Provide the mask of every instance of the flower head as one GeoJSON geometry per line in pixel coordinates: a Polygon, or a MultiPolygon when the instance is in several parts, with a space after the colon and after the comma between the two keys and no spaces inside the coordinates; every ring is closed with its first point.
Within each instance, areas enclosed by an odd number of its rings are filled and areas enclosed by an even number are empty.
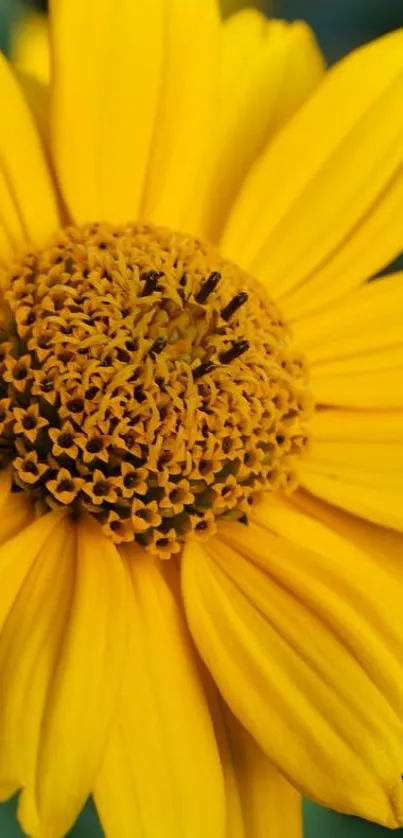
{"type": "Polygon", "coordinates": [[[233,520],[243,517],[246,503],[256,491],[272,492],[295,483],[295,468],[307,442],[307,423],[311,413],[304,361],[292,350],[285,322],[260,285],[230,262],[223,260],[213,247],[198,240],[150,225],[122,226],[92,224],[64,230],[45,248],[11,265],[3,283],[6,312],[0,342],[4,430],[0,442],[12,474],[12,485],[52,508],[59,504],[87,510],[106,526],[112,539],[111,520],[121,519],[127,536],[132,522],[132,539],[155,554],[166,555],[170,543],[174,552],[195,530],[189,523],[197,515],[199,532],[211,509],[222,521],[230,511],[233,520]],[[138,505],[144,510],[155,506],[153,520],[139,515],[138,505]],[[42,394],[52,392],[52,405],[42,394]],[[164,541],[171,529],[177,536],[164,541]],[[219,491],[221,504],[212,502],[219,491]]]}
{"type": "Polygon", "coordinates": [[[401,277],[368,283],[402,248],[402,33],[396,33],[356,53],[327,73],[310,31],[303,25],[268,21],[249,9],[221,22],[215,0],[123,0],[54,0],[51,12],[51,67],[49,89],[0,63],[3,121],[0,131],[0,683],[0,792],[2,800],[19,790],[19,820],[32,838],[64,838],[89,795],[93,795],[107,838],[142,835],[146,838],[260,838],[267,833],[297,838],[301,831],[300,792],[331,806],[394,827],[403,824],[402,436],[401,277]]]}

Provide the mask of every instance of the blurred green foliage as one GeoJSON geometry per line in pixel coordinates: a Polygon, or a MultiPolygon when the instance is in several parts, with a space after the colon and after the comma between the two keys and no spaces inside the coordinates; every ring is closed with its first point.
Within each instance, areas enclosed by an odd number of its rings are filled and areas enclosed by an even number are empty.
{"type": "Polygon", "coordinates": [[[22,0],[0,0],[0,48],[3,52],[7,52],[9,45],[10,34],[12,25],[21,8],[21,4],[22,0]]]}
{"type": "MultiPolygon", "coordinates": [[[[308,21],[315,29],[322,47],[331,63],[353,48],[393,29],[403,26],[403,0],[334,0],[321,2],[321,0],[220,0],[224,13],[227,14],[246,5],[253,5],[268,13],[288,19],[302,18],[308,21]]],[[[48,0],[0,0],[0,44],[2,49],[6,49],[9,42],[10,24],[23,4],[45,10],[48,0]]]]}
{"type": "Polygon", "coordinates": [[[315,30],[322,47],[329,61],[333,62],[356,47],[392,30],[403,26],[403,0],[331,0],[320,2],[320,0],[274,0],[274,12],[276,16],[291,19],[303,18],[309,22],[315,30]]]}
{"type": "MultiPolygon", "coordinates": [[[[403,830],[390,832],[372,824],[353,818],[349,818],[327,810],[308,802],[304,805],[304,838],[384,838],[402,835],[403,830]]],[[[90,802],[69,834],[68,838],[103,838],[103,834],[98,821],[94,806],[90,802]]],[[[0,838],[25,838],[18,826],[15,815],[15,800],[0,807],[0,838]]]]}

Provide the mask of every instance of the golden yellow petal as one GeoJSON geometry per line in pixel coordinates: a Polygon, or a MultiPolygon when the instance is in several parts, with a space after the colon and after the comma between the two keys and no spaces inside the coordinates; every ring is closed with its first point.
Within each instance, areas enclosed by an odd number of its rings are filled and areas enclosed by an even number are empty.
{"type": "Polygon", "coordinates": [[[46,153],[50,168],[52,168],[52,162],[50,152],[49,121],[49,88],[45,83],[21,70],[17,69],[15,70],[21,88],[33,116],[46,153]]]}
{"type": "Polygon", "coordinates": [[[396,219],[401,215],[403,204],[403,172],[401,168],[387,185],[362,221],[346,238],[343,243],[315,273],[297,289],[293,289],[286,297],[282,298],[282,305],[290,321],[320,309],[322,312],[330,304],[344,297],[345,293],[360,287],[366,280],[376,274],[399,254],[402,248],[402,241],[399,230],[396,226],[396,219]]]}
{"type": "Polygon", "coordinates": [[[245,838],[284,838],[303,838],[302,818],[302,803],[300,794],[282,776],[244,728],[236,719],[229,710],[225,710],[225,715],[235,773],[239,789],[245,828],[245,838]]]}
{"type": "MultiPolygon", "coordinates": [[[[0,577],[1,596],[0,601],[0,654],[3,647],[4,635],[7,631],[24,583],[37,556],[50,533],[60,525],[60,515],[47,516],[46,520],[29,527],[29,517],[26,506],[23,512],[18,498],[9,495],[2,503],[2,521],[0,527],[0,577]]],[[[7,728],[0,760],[0,801],[5,800],[13,794],[21,784],[19,766],[14,759],[15,753],[10,755],[12,748],[12,741],[7,728]]],[[[1,732],[4,716],[0,711],[0,742],[4,737],[1,732]]],[[[7,698],[2,688],[2,707],[6,708],[7,698]]]]}
{"type": "Polygon", "coordinates": [[[12,538],[5,541],[0,548],[0,588],[1,592],[0,605],[0,630],[10,611],[21,587],[33,563],[53,529],[61,521],[62,513],[53,513],[42,517],[24,529],[12,538]]]}
{"type": "Polygon", "coordinates": [[[56,167],[68,205],[74,219],[79,222],[101,217],[110,222],[124,222],[139,216],[175,227],[184,227],[206,159],[206,150],[211,141],[217,69],[219,20],[215,0],[152,0],[151,5],[124,0],[117,8],[113,0],[90,0],[83,6],[80,0],[59,0],[53,7],[51,37],[54,53],[54,105],[52,130],[56,167]],[[76,49],[70,50],[73,38],[76,49]]]}
{"type": "Polygon", "coordinates": [[[314,494],[351,512],[383,526],[403,531],[403,411],[386,411],[380,412],[324,409],[316,413],[310,426],[310,443],[309,452],[300,469],[301,483],[314,494]]]}
{"type": "Polygon", "coordinates": [[[309,101],[274,140],[253,169],[235,205],[223,239],[223,249],[233,258],[257,274],[279,300],[286,314],[295,317],[320,308],[341,297],[379,269],[401,251],[402,242],[400,219],[403,207],[402,143],[403,113],[401,106],[403,91],[403,30],[391,34],[353,53],[329,71],[309,101]]]}
{"type": "Polygon", "coordinates": [[[403,407],[403,389],[401,382],[403,371],[403,335],[402,322],[403,300],[403,273],[399,272],[376,282],[369,283],[347,296],[339,304],[297,320],[294,324],[294,339],[309,359],[311,387],[316,403],[362,408],[394,408],[403,407]]]}
{"type": "Polygon", "coordinates": [[[117,548],[103,534],[100,526],[91,518],[82,518],[76,526],[75,566],[73,572],[71,604],[51,676],[44,706],[37,756],[34,786],[28,784],[22,798],[20,816],[23,827],[28,834],[49,835],[62,838],[72,826],[92,789],[106,743],[108,731],[115,709],[125,655],[126,637],[126,596],[127,582],[117,548]]]}
{"type": "Polygon", "coordinates": [[[97,219],[113,222],[127,222],[138,217],[150,153],[150,145],[154,135],[163,59],[162,50],[163,0],[149,0],[145,3],[122,0],[118,4],[111,0],[58,0],[51,5],[51,44],[53,52],[53,99],[52,130],[55,165],[70,212],[77,223],[97,219]]]}
{"type": "MultiPolygon", "coordinates": [[[[12,249],[30,241],[41,244],[58,227],[58,213],[55,195],[49,170],[33,118],[22,92],[5,58],[0,55],[0,99],[2,103],[2,124],[0,134],[0,226],[5,234],[12,249]]],[[[4,255],[9,259],[10,251],[4,255]]]]}
{"type": "Polygon", "coordinates": [[[232,16],[224,24],[222,42],[222,65],[219,107],[214,129],[214,141],[205,178],[205,187],[200,196],[201,203],[200,232],[209,240],[217,240],[221,234],[224,222],[247,173],[271,136],[278,131],[308,97],[320,81],[324,71],[324,62],[311,30],[302,22],[288,24],[282,21],[269,21],[255,9],[247,8],[232,16]]]}
{"type": "Polygon", "coordinates": [[[239,779],[236,774],[235,763],[231,748],[229,734],[224,711],[225,706],[211,677],[201,661],[199,666],[214,728],[214,731],[219,752],[224,781],[225,795],[225,806],[226,816],[225,829],[223,838],[249,838],[245,833],[245,826],[241,800],[239,779]]]}
{"type": "Polygon", "coordinates": [[[11,61],[20,86],[36,122],[41,139],[50,156],[49,141],[49,119],[50,59],[48,15],[32,11],[19,17],[13,29],[10,51],[11,61]]]}
{"type": "Polygon", "coordinates": [[[227,815],[226,838],[303,838],[301,796],[281,775],[245,729],[237,720],[221,699],[210,678],[206,676],[205,680],[211,713],[214,723],[224,773],[226,789],[226,809],[227,815]]]}
{"type": "Polygon", "coordinates": [[[27,237],[22,225],[19,215],[16,201],[9,184],[5,172],[0,168],[0,259],[2,264],[5,265],[13,258],[13,252],[25,242],[27,242],[27,237]]]}
{"type": "MultiPolygon", "coordinates": [[[[401,533],[382,527],[373,524],[328,504],[305,491],[299,490],[293,495],[292,505],[309,517],[318,520],[347,540],[355,544],[362,550],[371,555],[393,578],[396,571],[396,566],[400,566],[403,547],[403,538],[401,533]]],[[[276,527],[280,526],[278,513],[276,512],[276,527]]]]}
{"type": "Polygon", "coordinates": [[[11,488],[11,484],[12,474],[10,469],[3,469],[0,473],[0,510],[7,500],[10,494],[11,488]]]}
{"type": "Polygon", "coordinates": [[[174,229],[188,229],[199,193],[203,186],[206,168],[214,141],[218,99],[219,46],[220,24],[216,0],[169,0],[165,5],[165,30],[162,84],[153,144],[149,162],[142,216],[145,220],[166,225],[174,229]]]}
{"type": "MultiPolygon", "coordinates": [[[[103,827],[109,838],[132,838],[135,834],[146,838],[207,838],[222,838],[224,827],[224,799],[222,774],[210,716],[197,669],[196,655],[174,592],[164,572],[163,564],[137,549],[122,549],[130,585],[128,654],[120,698],[103,765],[95,784],[94,796],[103,827]]],[[[166,567],[167,575],[173,569],[166,567]]]]}
{"type": "MultiPolygon", "coordinates": [[[[39,740],[45,704],[70,606],[74,569],[74,534],[67,518],[62,519],[58,516],[53,516],[53,527],[39,550],[18,594],[0,635],[0,678],[2,686],[2,698],[0,716],[0,787],[12,779],[17,786],[34,785],[39,740]]],[[[32,536],[32,526],[28,534],[32,536]]]]}
{"type": "Polygon", "coordinates": [[[19,16],[13,30],[10,53],[12,63],[22,72],[47,86],[50,80],[50,62],[48,28],[47,15],[39,13],[30,12],[19,16]]]}
{"type": "Polygon", "coordinates": [[[258,506],[259,522],[246,527],[227,524],[221,535],[202,547],[196,543],[185,547],[183,565],[183,592],[189,622],[196,644],[229,707],[276,766],[301,792],[329,806],[395,827],[403,824],[403,794],[401,776],[403,757],[403,679],[402,675],[403,629],[400,617],[403,588],[403,573],[401,561],[393,578],[373,556],[309,518],[305,526],[313,528],[308,548],[305,538],[298,544],[300,524],[290,515],[281,538],[271,532],[277,521],[274,503],[258,506]]]}
{"type": "Polygon", "coordinates": [[[5,497],[3,496],[0,509],[0,545],[17,536],[26,527],[33,522],[35,517],[34,510],[25,493],[10,493],[5,497]]]}

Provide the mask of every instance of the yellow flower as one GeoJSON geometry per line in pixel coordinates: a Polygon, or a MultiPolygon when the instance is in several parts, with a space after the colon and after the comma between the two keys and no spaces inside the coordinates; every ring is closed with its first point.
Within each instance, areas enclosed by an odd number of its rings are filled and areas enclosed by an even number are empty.
{"type": "Polygon", "coordinates": [[[214,0],[54,0],[52,12],[50,89],[0,63],[0,249],[2,290],[0,348],[0,792],[3,800],[21,788],[18,817],[26,834],[38,838],[62,838],[92,794],[107,838],[297,838],[301,833],[300,792],[326,804],[394,827],[403,824],[403,563],[403,389],[402,276],[367,282],[402,249],[403,32],[395,33],[355,53],[327,73],[307,27],[266,21],[255,11],[244,11],[220,24],[214,0]]]}

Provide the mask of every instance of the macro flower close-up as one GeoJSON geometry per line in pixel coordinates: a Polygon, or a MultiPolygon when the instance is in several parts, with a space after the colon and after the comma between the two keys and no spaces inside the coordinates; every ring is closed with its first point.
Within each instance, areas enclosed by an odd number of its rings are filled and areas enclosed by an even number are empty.
{"type": "Polygon", "coordinates": [[[24,834],[33,838],[64,838],[91,797],[107,838],[302,838],[301,796],[393,829],[403,826],[403,386],[402,273],[380,274],[403,250],[403,29],[355,51],[328,70],[309,26],[267,19],[255,9],[241,10],[223,21],[216,0],[52,0],[47,33],[40,32],[39,66],[23,47],[11,63],[1,56],[0,193],[0,801],[18,794],[18,819],[24,834]]]}

